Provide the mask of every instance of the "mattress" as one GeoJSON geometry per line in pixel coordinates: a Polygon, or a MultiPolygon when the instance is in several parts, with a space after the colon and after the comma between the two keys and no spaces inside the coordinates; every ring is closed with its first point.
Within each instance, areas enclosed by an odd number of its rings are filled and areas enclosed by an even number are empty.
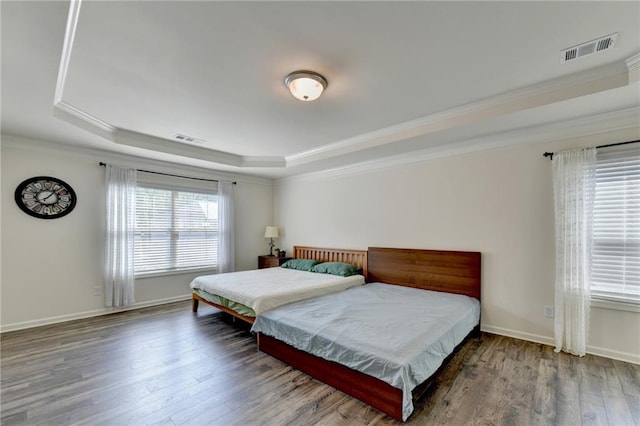
{"type": "Polygon", "coordinates": [[[445,359],[479,322],[480,314],[479,300],[466,296],[411,288],[380,283],[371,283],[341,292],[294,303],[274,309],[259,316],[253,326],[252,331],[266,334],[301,350],[372,376],[402,390],[403,394],[403,420],[413,413],[412,390],[435,372],[445,359]]]}
{"type": "Polygon", "coordinates": [[[347,277],[282,268],[268,268],[262,269],[203,276],[197,277],[189,284],[193,291],[206,299],[215,303],[222,298],[250,309],[256,317],[269,310],[288,303],[344,290],[356,286],[362,285],[365,281],[363,275],[355,275],[347,277]],[[208,297],[213,294],[216,298],[208,297]]]}
{"type": "Polygon", "coordinates": [[[228,308],[242,315],[249,317],[256,317],[254,310],[247,306],[242,304],[214,294],[209,293],[203,290],[197,289],[192,289],[193,293],[212,303],[228,308]]]}

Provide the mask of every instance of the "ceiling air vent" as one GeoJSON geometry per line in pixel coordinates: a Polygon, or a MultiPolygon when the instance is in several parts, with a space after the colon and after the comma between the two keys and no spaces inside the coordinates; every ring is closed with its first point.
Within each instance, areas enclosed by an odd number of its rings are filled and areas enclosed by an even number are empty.
{"type": "Polygon", "coordinates": [[[205,140],[192,137],[182,134],[174,134],[174,139],[180,142],[202,144],[206,142],[205,140]]]}
{"type": "Polygon", "coordinates": [[[563,63],[606,50],[613,48],[617,39],[618,33],[610,35],[575,46],[561,51],[561,62],[563,63]]]}

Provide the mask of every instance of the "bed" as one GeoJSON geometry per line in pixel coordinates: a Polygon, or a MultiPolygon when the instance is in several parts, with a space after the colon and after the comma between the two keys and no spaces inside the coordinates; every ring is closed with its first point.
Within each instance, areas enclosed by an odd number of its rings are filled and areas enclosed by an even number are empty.
{"type": "Polygon", "coordinates": [[[348,277],[341,277],[329,274],[322,274],[282,268],[270,268],[196,277],[191,283],[192,293],[192,311],[197,312],[200,301],[249,323],[254,323],[256,315],[284,304],[304,299],[347,289],[364,283],[368,272],[367,251],[303,246],[293,246],[293,255],[294,259],[310,259],[322,262],[340,262],[354,265],[362,270],[362,274],[348,277]]]}
{"type": "Polygon", "coordinates": [[[259,349],[401,421],[407,420],[413,410],[413,402],[426,390],[441,367],[470,336],[479,333],[480,313],[480,252],[466,252],[379,248],[368,249],[368,276],[371,283],[336,294],[323,296],[282,306],[259,316],[252,329],[258,333],[259,349]],[[454,312],[459,312],[454,319],[450,314],[454,312]]]}

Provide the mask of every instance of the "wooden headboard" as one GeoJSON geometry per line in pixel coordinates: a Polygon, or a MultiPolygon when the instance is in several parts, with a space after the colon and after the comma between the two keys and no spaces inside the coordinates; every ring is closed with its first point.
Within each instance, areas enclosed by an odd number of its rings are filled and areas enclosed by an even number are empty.
{"type": "Polygon", "coordinates": [[[369,247],[368,252],[368,281],[385,283],[438,291],[467,295],[480,300],[481,292],[481,252],[475,252],[385,248],[369,247]]]}
{"type": "Polygon", "coordinates": [[[342,262],[356,265],[363,270],[363,274],[367,279],[368,273],[368,255],[366,250],[353,250],[345,249],[323,248],[303,246],[293,246],[293,254],[294,258],[307,259],[312,259],[324,262],[342,262]]]}

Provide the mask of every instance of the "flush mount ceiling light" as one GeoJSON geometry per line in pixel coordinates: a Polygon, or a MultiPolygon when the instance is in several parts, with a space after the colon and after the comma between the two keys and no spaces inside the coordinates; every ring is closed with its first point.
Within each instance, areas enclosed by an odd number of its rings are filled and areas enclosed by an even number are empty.
{"type": "Polygon", "coordinates": [[[288,74],[284,81],[294,97],[302,101],[312,101],[318,98],[326,88],[328,84],[327,80],[319,74],[311,71],[296,71],[288,74]]]}

